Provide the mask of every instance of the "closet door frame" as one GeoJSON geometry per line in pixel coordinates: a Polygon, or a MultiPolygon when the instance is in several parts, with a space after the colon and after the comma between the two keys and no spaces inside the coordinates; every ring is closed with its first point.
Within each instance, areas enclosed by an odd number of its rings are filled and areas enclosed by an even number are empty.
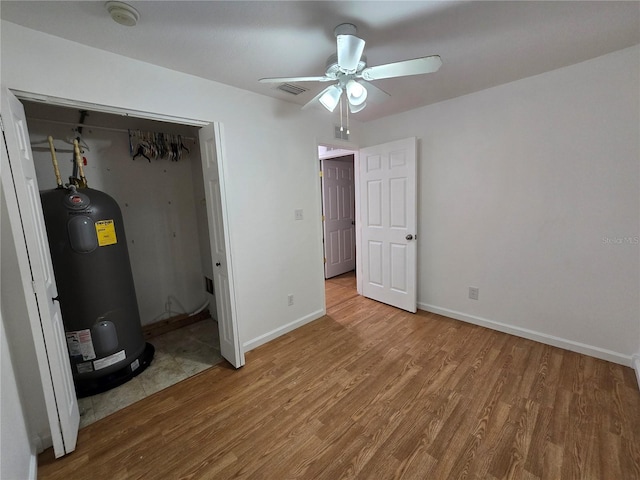
{"type": "MultiPolygon", "coordinates": [[[[53,97],[45,95],[13,89],[9,89],[20,101],[24,100],[43,103],[56,106],[68,107],[99,112],[152,120],[167,122],[196,127],[204,127],[212,125],[217,129],[221,131],[219,122],[210,121],[174,116],[157,112],[140,111],[112,106],[79,101],[57,97],[53,97]]],[[[244,364],[244,349],[242,343],[239,338],[235,338],[234,342],[239,348],[238,353],[243,362],[240,364],[233,365],[238,368],[244,364]]],[[[228,242],[230,238],[227,219],[225,215],[223,224],[224,236],[228,242]]],[[[234,314],[230,321],[233,322],[234,327],[231,332],[237,336],[239,331],[237,318],[234,314]]],[[[235,306],[235,293],[233,289],[228,289],[225,293],[232,298],[226,299],[235,306]]],[[[224,184],[225,180],[224,175],[220,175],[219,183],[224,184]]],[[[215,296],[220,299],[223,292],[215,291],[215,296]]],[[[232,263],[228,262],[228,268],[232,269],[232,263]]],[[[224,157],[220,157],[220,163],[224,162],[224,157]]],[[[225,205],[227,200],[223,197],[222,201],[225,205]]],[[[207,211],[207,216],[211,215],[211,212],[207,211]]],[[[230,251],[227,251],[227,255],[231,255],[230,251]]],[[[227,331],[225,335],[230,335],[227,331]]],[[[49,445],[44,445],[45,449],[49,445]]]]}

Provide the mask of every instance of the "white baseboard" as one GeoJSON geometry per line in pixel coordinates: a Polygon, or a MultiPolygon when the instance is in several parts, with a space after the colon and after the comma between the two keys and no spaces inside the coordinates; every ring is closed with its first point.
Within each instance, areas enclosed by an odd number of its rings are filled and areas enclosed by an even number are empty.
{"type": "Polygon", "coordinates": [[[327,313],[324,308],[313,312],[303,317],[253,339],[243,343],[244,352],[247,352],[291,331],[323,316],[327,313]]]}
{"type": "Polygon", "coordinates": [[[37,480],[37,454],[35,450],[36,449],[32,449],[30,458],[29,469],[29,477],[27,477],[31,480],[37,480]]]}
{"type": "Polygon", "coordinates": [[[640,352],[632,356],[633,367],[635,371],[637,379],[639,390],[640,388],[640,352]]]}
{"type": "MultiPolygon", "coordinates": [[[[633,362],[631,356],[574,341],[511,325],[476,316],[423,303],[418,303],[418,308],[434,313],[466,322],[531,340],[609,361],[631,367],[633,362]]],[[[635,367],[637,375],[640,368],[640,358],[637,358],[635,367]]]]}

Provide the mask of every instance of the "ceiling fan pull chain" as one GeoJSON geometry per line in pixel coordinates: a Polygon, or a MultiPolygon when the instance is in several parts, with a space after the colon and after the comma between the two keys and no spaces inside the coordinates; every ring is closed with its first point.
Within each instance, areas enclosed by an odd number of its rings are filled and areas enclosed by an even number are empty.
{"type": "MultiPolygon", "coordinates": [[[[348,135],[350,134],[349,127],[349,109],[348,105],[345,105],[346,113],[346,134],[348,135]]],[[[345,98],[345,103],[347,103],[347,101],[345,98]]]]}
{"type": "Polygon", "coordinates": [[[341,97],[339,101],[340,107],[340,132],[343,132],[343,112],[342,99],[341,97]]]}

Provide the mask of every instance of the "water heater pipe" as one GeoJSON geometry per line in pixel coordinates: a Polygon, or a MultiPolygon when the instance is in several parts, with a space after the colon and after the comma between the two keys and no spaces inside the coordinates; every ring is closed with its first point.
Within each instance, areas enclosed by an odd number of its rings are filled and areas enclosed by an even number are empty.
{"type": "Polygon", "coordinates": [[[78,170],[80,178],[80,183],[79,188],[87,188],[87,182],[84,174],[82,157],[80,151],[78,139],[74,139],[73,143],[74,147],[74,151],[76,163],[78,170]]]}
{"type": "Polygon", "coordinates": [[[54,171],[56,178],[57,188],[61,188],[63,184],[62,181],[56,156],[55,148],[53,142],[53,137],[48,135],[47,139],[49,144],[52,160],[54,171]]]}

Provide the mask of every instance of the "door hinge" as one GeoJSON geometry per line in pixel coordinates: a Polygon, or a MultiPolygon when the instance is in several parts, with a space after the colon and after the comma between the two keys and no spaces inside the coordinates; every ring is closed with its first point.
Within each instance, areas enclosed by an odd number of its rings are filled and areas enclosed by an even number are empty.
{"type": "Polygon", "coordinates": [[[323,171],[320,171],[319,173],[319,177],[322,178],[323,178],[323,171]]]}
{"type": "Polygon", "coordinates": [[[4,131],[4,126],[2,118],[2,116],[0,116],[0,128],[3,133],[4,131]]]}
{"type": "Polygon", "coordinates": [[[322,215],[322,220],[324,223],[325,219],[325,215],[322,215]]]}
{"type": "Polygon", "coordinates": [[[324,257],[323,262],[325,265],[326,263],[326,257],[324,257]]]}
{"type": "Polygon", "coordinates": [[[34,294],[37,294],[36,288],[36,284],[35,281],[32,281],[31,283],[32,289],[34,294]]]}

